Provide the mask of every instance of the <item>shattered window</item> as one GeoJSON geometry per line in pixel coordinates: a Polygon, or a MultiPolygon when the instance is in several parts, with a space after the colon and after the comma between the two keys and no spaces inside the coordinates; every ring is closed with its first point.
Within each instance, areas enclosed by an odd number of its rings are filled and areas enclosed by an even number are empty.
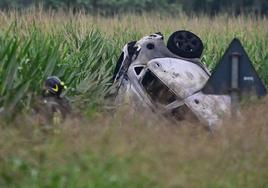
{"type": "Polygon", "coordinates": [[[154,102],[158,104],[167,105],[175,101],[176,99],[176,95],[160,80],[149,70],[145,75],[142,81],[142,84],[148,94],[154,102]]]}

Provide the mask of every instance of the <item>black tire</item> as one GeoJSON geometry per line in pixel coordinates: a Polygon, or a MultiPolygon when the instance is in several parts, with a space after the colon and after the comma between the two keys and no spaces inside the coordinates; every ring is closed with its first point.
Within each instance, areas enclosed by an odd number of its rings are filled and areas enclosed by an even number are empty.
{"type": "Polygon", "coordinates": [[[204,47],[202,40],[196,35],[193,33],[189,31],[181,30],[182,31],[177,31],[172,34],[169,38],[167,45],[168,49],[173,53],[181,57],[186,58],[200,58],[202,54],[204,47]]]}

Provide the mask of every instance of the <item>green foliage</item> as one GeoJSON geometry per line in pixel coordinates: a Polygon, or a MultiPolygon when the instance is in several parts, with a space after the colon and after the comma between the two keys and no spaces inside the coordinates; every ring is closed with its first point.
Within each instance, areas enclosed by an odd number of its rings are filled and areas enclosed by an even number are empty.
{"type": "Polygon", "coordinates": [[[254,63],[257,70],[260,74],[266,85],[268,84],[268,73],[267,75],[268,61],[268,39],[266,31],[263,27],[266,23],[266,19],[255,22],[255,20],[248,18],[243,22],[238,19],[233,19],[229,22],[223,17],[219,17],[213,22],[215,29],[210,32],[210,26],[205,17],[201,19],[185,17],[172,18],[167,16],[160,17],[148,15],[148,17],[142,16],[128,16],[120,18],[102,18],[98,20],[94,17],[86,15],[64,19],[60,16],[53,17],[53,21],[47,13],[41,16],[45,21],[36,19],[30,12],[30,15],[22,15],[21,19],[9,17],[7,22],[2,22],[4,26],[0,31],[0,115],[13,117],[16,112],[26,111],[30,111],[33,105],[34,99],[40,95],[44,80],[49,76],[55,75],[62,79],[68,87],[66,95],[70,98],[72,105],[77,106],[80,110],[90,115],[103,106],[106,96],[111,90],[111,79],[116,62],[121,52],[122,47],[129,41],[137,40],[143,36],[158,31],[164,32],[166,40],[171,33],[177,30],[179,25],[181,29],[189,29],[201,36],[205,45],[205,49],[202,61],[212,70],[216,64],[220,59],[228,45],[234,37],[238,37],[244,45],[246,50],[254,63]],[[158,23],[160,27],[154,28],[158,23]],[[136,22],[140,19],[140,23],[136,22]],[[95,25],[91,25],[94,21],[95,25]]]}
{"type": "Polygon", "coordinates": [[[19,127],[0,128],[0,187],[9,188],[71,188],[75,187],[82,188],[146,188],[150,187],[159,188],[189,187],[208,188],[230,188],[237,187],[250,188],[254,187],[259,188],[266,187],[268,181],[267,177],[268,167],[267,156],[268,152],[267,139],[267,127],[265,114],[267,114],[267,99],[265,104],[257,106],[264,111],[260,114],[254,113],[255,121],[252,117],[242,123],[234,123],[221,127],[221,131],[215,131],[213,135],[195,126],[192,130],[190,124],[184,127],[168,126],[159,120],[153,124],[141,116],[135,118],[131,117],[114,119],[106,115],[101,117],[96,121],[85,122],[76,121],[63,124],[57,133],[43,132],[30,123],[20,118],[19,127]]]}
{"type": "Polygon", "coordinates": [[[0,85],[1,91],[0,105],[5,113],[20,111],[20,109],[29,109],[34,96],[40,95],[44,80],[49,76],[56,75],[66,82],[69,87],[69,95],[74,94],[79,101],[80,106],[88,106],[98,104],[102,101],[109,88],[112,71],[119,49],[113,48],[110,42],[105,39],[100,32],[95,29],[88,31],[84,37],[80,36],[76,29],[72,26],[67,24],[64,28],[64,36],[60,33],[45,33],[33,25],[29,27],[25,36],[19,32],[19,26],[12,24],[7,31],[2,32],[0,36],[0,41],[1,45],[0,50],[0,85]]]}
{"type": "Polygon", "coordinates": [[[202,13],[212,15],[216,14],[220,12],[225,12],[237,14],[246,14],[251,13],[260,15],[267,14],[268,10],[268,2],[265,0],[9,0],[0,0],[0,6],[2,9],[17,8],[30,7],[28,6],[38,5],[42,4],[45,8],[60,9],[66,9],[64,10],[72,9],[75,11],[82,9],[92,14],[99,13],[106,15],[116,14],[124,12],[142,12],[144,11],[149,12],[160,11],[163,13],[177,13],[180,11],[184,11],[185,13],[192,14],[202,13]]]}
{"type": "MultiPolygon", "coordinates": [[[[191,130],[191,125],[167,126],[166,121],[148,119],[147,115],[130,116],[128,111],[120,115],[97,113],[89,120],[77,117],[49,130],[37,126],[40,122],[28,116],[16,117],[11,126],[4,126],[5,121],[0,121],[0,188],[68,188],[78,187],[123,188],[128,187],[133,188],[162,187],[166,188],[185,187],[215,188],[252,187],[266,187],[268,183],[267,140],[267,99],[261,101],[242,118],[241,122],[229,122],[212,135],[195,125],[191,130]]],[[[40,12],[17,16],[16,12],[9,15],[5,14],[0,18],[1,27],[0,35],[0,114],[11,115],[31,107],[32,99],[39,95],[44,79],[50,75],[58,75],[68,85],[67,95],[71,97],[73,105],[79,106],[81,110],[94,111],[94,107],[102,107],[105,95],[110,91],[110,80],[114,66],[124,44],[156,31],[163,31],[166,38],[178,28],[190,30],[201,36],[205,45],[203,61],[212,69],[219,60],[233,37],[239,37],[265,83],[268,85],[268,50],[267,19],[262,19],[217,17],[213,20],[206,17],[167,17],[154,15],[138,16],[132,15],[116,18],[98,18],[85,15],[77,16],[61,14],[52,15],[40,12]]]]}

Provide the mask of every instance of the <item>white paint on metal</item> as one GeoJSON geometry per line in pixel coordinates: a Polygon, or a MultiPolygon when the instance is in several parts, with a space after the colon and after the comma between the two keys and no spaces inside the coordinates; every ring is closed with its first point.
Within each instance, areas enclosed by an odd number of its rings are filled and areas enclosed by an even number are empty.
{"type": "Polygon", "coordinates": [[[177,94],[180,98],[184,99],[192,95],[203,88],[209,78],[209,75],[198,65],[191,62],[179,59],[171,58],[158,58],[151,60],[148,64],[148,68],[166,85],[177,94]]]}
{"type": "MultiPolygon", "coordinates": [[[[200,121],[210,126],[221,124],[224,117],[230,115],[231,101],[230,97],[228,96],[205,95],[200,90],[204,87],[210,76],[208,69],[200,63],[200,60],[194,59],[187,59],[181,58],[172,53],[167,49],[161,36],[156,35],[154,36],[148,36],[143,38],[137,42],[136,46],[139,50],[139,54],[131,64],[126,74],[121,78],[121,82],[118,94],[116,100],[118,104],[128,104],[137,110],[150,109],[163,113],[167,112],[185,105],[193,112],[200,121]],[[177,96],[177,100],[163,107],[155,104],[146,92],[145,88],[141,84],[144,77],[149,70],[177,96]],[[135,69],[138,65],[143,68],[140,74],[136,74],[135,69]],[[155,44],[155,49],[148,49],[147,44],[155,44]]],[[[124,47],[124,54],[127,55],[128,53],[124,47]]],[[[128,60],[127,56],[123,59],[128,60]]]]}

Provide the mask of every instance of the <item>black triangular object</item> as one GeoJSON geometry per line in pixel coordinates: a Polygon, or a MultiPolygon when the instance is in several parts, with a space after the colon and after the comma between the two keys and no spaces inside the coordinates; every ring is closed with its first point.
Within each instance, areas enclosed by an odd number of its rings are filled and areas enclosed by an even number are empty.
{"type": "Polygon", "coordinates": [[[232,90],[231,84],[232,64],[232,54],[239,54],[238,79],[238,86],[237,90],[239,94],[245,94],[249,93],[251,94],[255,94],[259,97],[266,95],[266,89],[263,83],[253,66],[253,65],[239,40],[235,38],[232,42],[222,58],[220,62],[216,67],[214,71],[202,91],[206,94],[223,95],[229,94],[232,90]]]}

